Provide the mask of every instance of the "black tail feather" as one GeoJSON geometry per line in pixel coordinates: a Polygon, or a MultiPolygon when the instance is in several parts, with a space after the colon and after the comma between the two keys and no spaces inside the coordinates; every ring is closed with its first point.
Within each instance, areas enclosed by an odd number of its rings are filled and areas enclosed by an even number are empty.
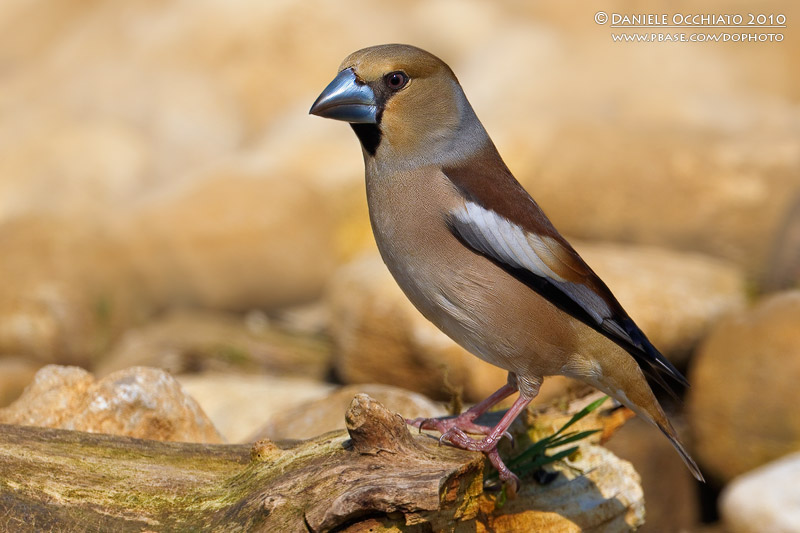
{"type": "Polygon", "coordinates": [[[675,399],[679,399],[674,387],[669,384],[665,378],[668,377],[672,383],[676,383],[683,387],[689,387],[689,382],[653,345],[645,335],[631,319],[626,317],[621,324],[635,345],[622,345],[635,359],[645,375],[657,384],[675,399]]]}

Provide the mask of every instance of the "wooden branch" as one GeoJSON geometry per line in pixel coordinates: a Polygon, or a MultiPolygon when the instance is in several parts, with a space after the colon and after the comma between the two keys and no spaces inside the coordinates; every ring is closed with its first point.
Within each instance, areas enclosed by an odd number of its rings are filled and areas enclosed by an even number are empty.
{"type": "Polygon", "coordinates": [[[402,418],[363,394],[356,396],[346,414],[347,429],[293,444],[260,441],[253,445],[209,445],[148,441],[124,437],[33,427],[0,425],[0,531],[283,531],[368,531],[370,527],[415,527],[422,531],[453,531],[457,525],[473,531],[479,524],[497,531],[514,531],[531,524],[558,524],[565,531],[595,527],[602,531],[624,531],[642,522],[643,506],[637,475],[629,466],[601,448],[587,444],[575,459],[573,467],[558,466],[563,475],[543,487],[527,479],[518,499],[501,507],[495,495],[483,492],[483,456],[441,445],[431,436],[409,432],[402,418]]]}

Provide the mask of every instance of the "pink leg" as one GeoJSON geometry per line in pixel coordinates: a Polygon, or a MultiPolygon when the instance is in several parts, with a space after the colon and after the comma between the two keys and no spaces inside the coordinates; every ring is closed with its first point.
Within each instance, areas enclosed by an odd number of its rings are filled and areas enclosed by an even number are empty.
{"type": "Polygon", "coordinates": [[[447,433],[451,428],[457,428],[466,433],[481,434],[487,435],[491,433],[492,427],[475,424],[474,420],[487,411],[487,410],[512,394],[516,392],[516,387],[510,384],[506,384],[484,400],[473,406],[463,413],[456,417],[443,419],[419,418],[412,420],[407,420],[407,423],[420,429],[431,429],[436,430],[443,434],[447,433]]]}
{"type": "Polygon", "coordinates": [[[499,456],[497,449],[498,442],[507,432],[511,424],[528,405],[532,401],[532,397],[528,397],[521,394],[495,427],[481,440],[472,439],[459,427],[453,426],[443,433],[440,439],[449,442],[456,447],[463,449],[483,452],[498,471],[500,478],[505,482],[513,483],[512,491],[516,492],[520,485],[519,478],[507,468],[499,456]]]}
{"type": "Polygon", "coordinates": [[[520,395],[509,410],[505,413],[500,421],[483,439],[478,441],[467,436],[465,432],[456,426],[451,427],[442,435],[441,440],[446,440],[460,448],[475,451],[487,452],[496,448],[499,441],[507,431],[511,424],[533,399],[520,395]]]}

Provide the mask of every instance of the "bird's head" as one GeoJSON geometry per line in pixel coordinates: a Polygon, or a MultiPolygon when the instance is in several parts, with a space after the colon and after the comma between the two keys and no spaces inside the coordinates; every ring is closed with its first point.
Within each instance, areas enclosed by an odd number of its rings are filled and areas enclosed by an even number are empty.
{"type": "Polygon", "coordinates": [[[370,47],[352,53],[340,65],[338,74],[319,96],[311,108],[310,114],[350,122],[363,145],[365,157],[401,155],[404,160],[431,163],[452,153],[453,146],[465,147],[464,137],[480,137],[478,130],[485,135],[454,74],[448,65],[435,56],[421,49],[408,45],[390,44],[370,47]]]}

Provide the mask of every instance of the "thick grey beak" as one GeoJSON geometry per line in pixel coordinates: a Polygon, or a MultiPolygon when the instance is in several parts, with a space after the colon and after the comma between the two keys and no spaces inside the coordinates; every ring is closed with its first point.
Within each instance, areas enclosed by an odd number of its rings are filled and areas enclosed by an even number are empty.
{"type": "Polygon", "coordinates": [[[340,72],[319,96],[308,113],[323,117],[345,121],[352,123],[376,123],[377,109],[374,93],[371,88],[357,79],[352,69],[345,69],[340,72]]]}

